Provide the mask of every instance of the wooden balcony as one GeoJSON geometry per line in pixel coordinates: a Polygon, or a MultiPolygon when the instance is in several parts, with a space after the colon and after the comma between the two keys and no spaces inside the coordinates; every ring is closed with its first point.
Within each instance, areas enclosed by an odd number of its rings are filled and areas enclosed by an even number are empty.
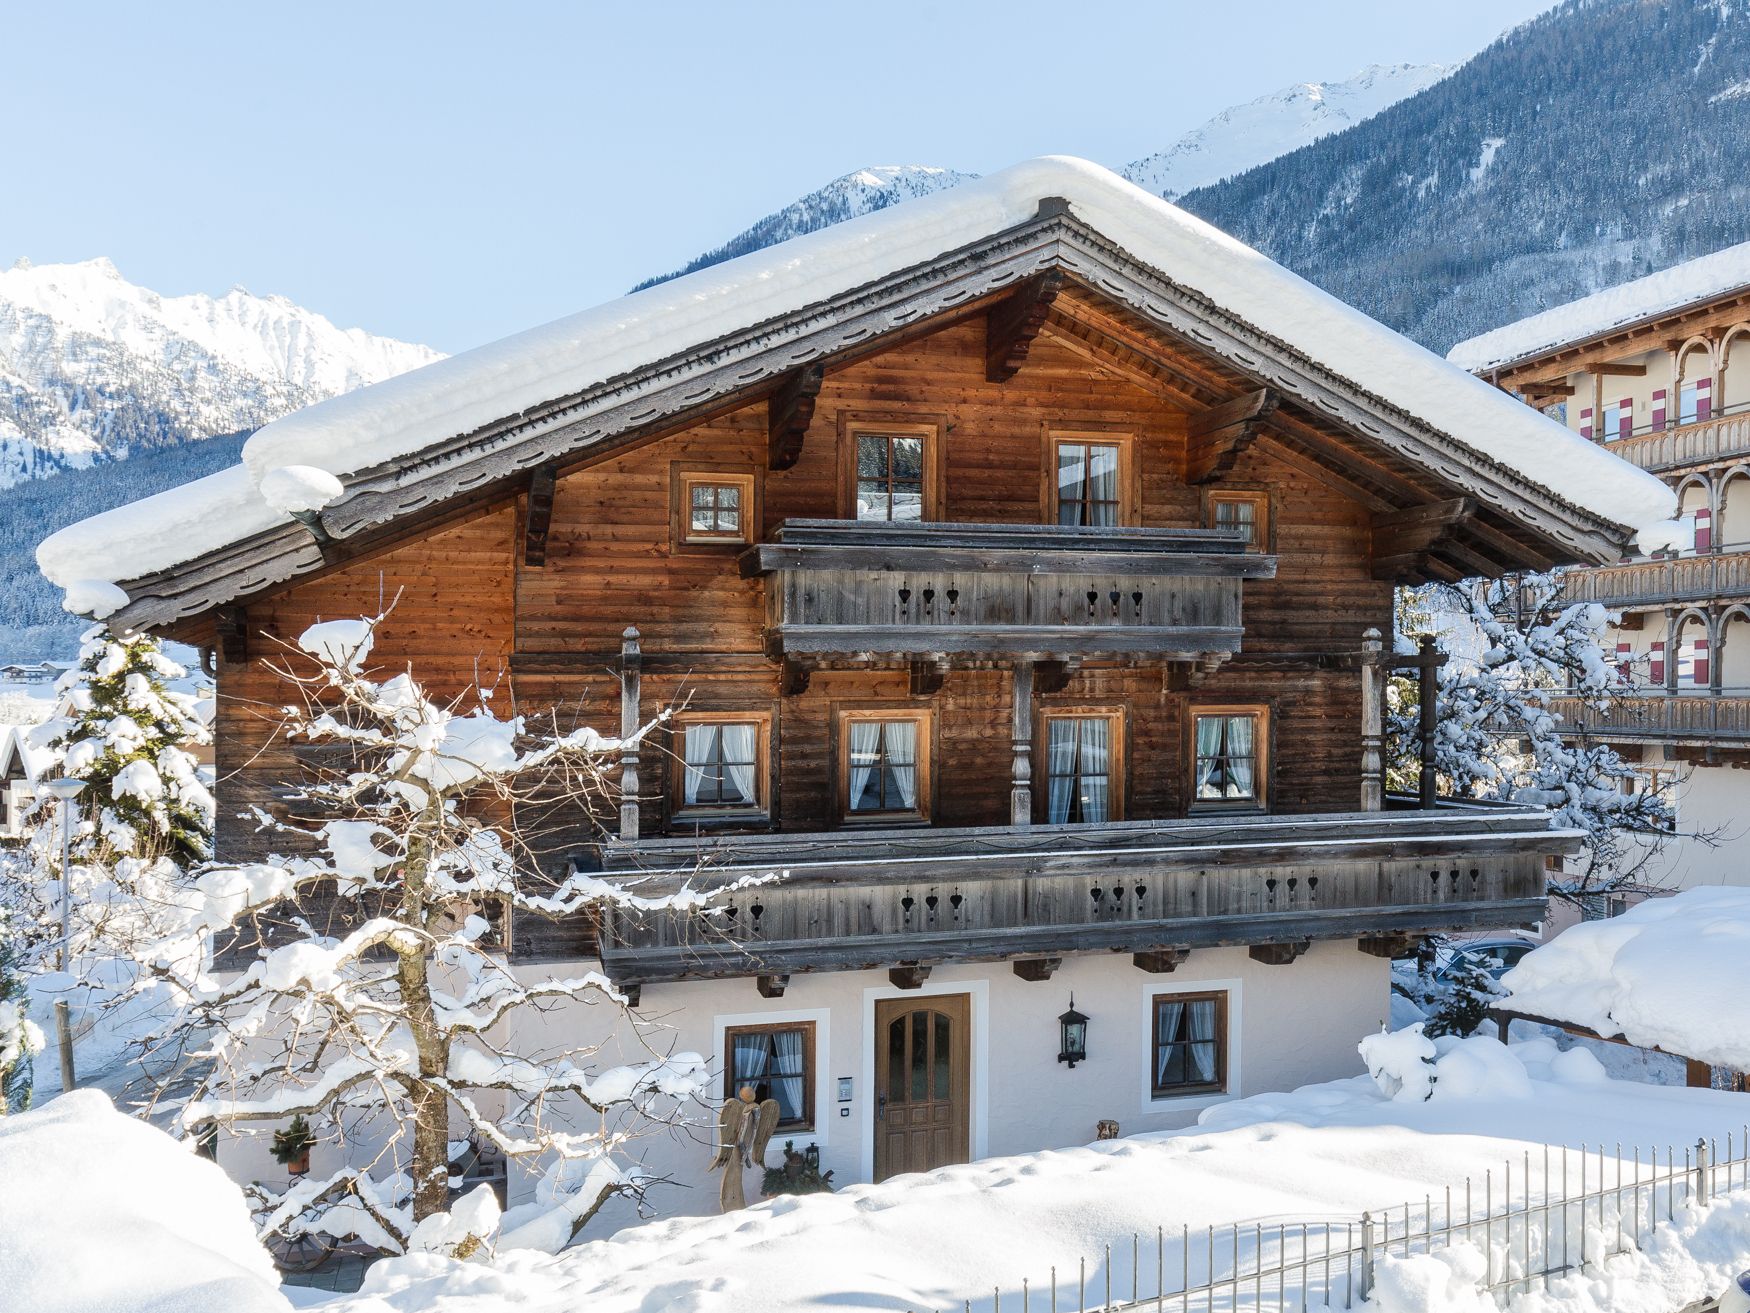
{"type": "Polygon", "coordinates": [[[1275,576],[1276,558],[1247,551],[1239,532],[1222,530],[1084,528],[1021,524],[953,524],[791,520],[741,558],[742,574],[768,578],[767,646],[771,655],[807,664],[835,661],[1075,660],[1086,657],[1133,657],[1167,661],[1219,661],[1240,649],[1242,581],[1275,576]]]}
{"type": "Polygon", "coordinates": [[[1656,606],[1675,603],[1750,599],[1750,552],[1728,552],[1637,562],[1572,571],[1563,577],[1564,596],[1571,601],[1596,602],[1611,607],[1656,606]]]}
{"type": "Polygon", "coordinates": [[[1577,699],[1559,698],[1552,701],[1552,710],[1563,718],[1565,732],[1584,733],[1597,738],[1704,746],[1750,747],[1750,696],[1698,693],[1658,694],[1614,696],[1609,707],[1600,712],[1577,699]]]}
{"type": "Polygon", "coordinates": [[[1739,413],[1628,437],[1606,444],[1611,452],[1649,471],[1656,472],[1736,458],[1750,456],[1750,413],[1739,413]]]}
{"type": "Polygon", "coordinates": [[[1313,939],[1375,938],[1528,922],[1544,914],[1544,858],[1579,851],[1579,832],[1550,830],[1548,813],[1536,808],[1454,805],[1434,809],[1289,816],[1255,815],[1111,824],[791,833],[605,843],[590,850],[586,863],[638,894],[721,888],[756,879],[711,913],[612,911],[601,928],[600,953],[611,976],[624,984],[729,976],[781,977],[792,972],[889,967],[916,973],[938,963],[1055,957],[1074,952],[1130,952],[1148,969],[1169,969],[1177,953],[1200,947],[1278,945],[1289,955],[1313,939]]]}

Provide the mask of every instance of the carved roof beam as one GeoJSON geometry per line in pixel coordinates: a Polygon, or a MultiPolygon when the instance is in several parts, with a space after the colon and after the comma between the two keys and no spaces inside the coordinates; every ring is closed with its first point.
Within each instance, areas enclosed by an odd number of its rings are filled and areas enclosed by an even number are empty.
{"type": "Polygon", "coordinates": [[[1193,484],[1209,482],[1231,472],[1239,456],[1253,442],[1280,404],[1280,397],[1273,389],[1263,388],[1240,396],[1191,417],[1187,425],[1187,481],[1193,484]]]}
{"type": "Polygon", "coordinates": [[[768,463],[771,471],[789,470],[797,463],[815,410],[816,400],[824,379],[824,366],[818,362],[803,367],[784,376],[768,401],[768,463]]]}
{"type": "Polygon", "coordinates": [[[1017,373],[1028,357],[1033,342],[1043,327],[1053,303],[1064,284],[1064,273],[1055,269],[1028,279],[988,311],[986,321],[986,378],[991,383],[1005,383],[1017,373]]]}
{"type": "Polygon", "coordinates": [[[546,564],[547,542],[556,487],[557,470],[553,464],[544,464],[535,468],[530,474],[526,497],[526,514],[523,549],[523,563],[529,567],[542,567],[546,564]]]}

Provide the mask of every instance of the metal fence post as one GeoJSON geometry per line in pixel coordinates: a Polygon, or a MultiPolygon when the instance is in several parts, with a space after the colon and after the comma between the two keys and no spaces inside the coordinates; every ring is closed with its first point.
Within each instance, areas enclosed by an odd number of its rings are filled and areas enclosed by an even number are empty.
{"type": "Polygon", "coordinates": [[[1693,1192],[1697,1206],[1706,1207],[1709,1203],[1709,1164],[1710,1158],[1708,1145],[1705,1138],[1698,1138],[1696,1143],[1695,1166],[1695,1184],[1693,1192]]]}
{"type": "Polygon", "coordinates": [[[1374,1223],[1371,1212],[1364,1212],[1361,1221],[1360,1295],[1364,1300],[1369,1296],[1373,1287],[1374,1275],[1374,1250],[1375,1246],[1374,1223]]]}

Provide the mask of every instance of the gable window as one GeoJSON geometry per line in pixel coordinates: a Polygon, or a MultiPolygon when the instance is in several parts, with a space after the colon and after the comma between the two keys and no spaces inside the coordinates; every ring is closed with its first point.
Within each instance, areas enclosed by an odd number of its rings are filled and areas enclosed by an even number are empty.
{"type": "Polygon", "coordinates": [[[1194,714],[1193,805],[1230,804],[1264,805],[1266,790],[1267,715],[1263,708],[1249,707],[1199,708],[1194,714]]]}
{"type": "Polygon", "coordinates": [[[770,719],[764,715],[727,716],[704,713],[677,716],[678,755],[677,788],[674,803],[676,816],[723,814],[744,815],[766,812],[766,785],[770,719]]]}
{"type": "Polygon", "coordinates": [[[925,451],[926,438],[922,433],[859,431],[855,433],[856,490],[856,518],[860,520],[917,521],[924,519],[925,451]]]}
{"type": "Polygon", "coordinates": [[[736,1098],[741,1088],[752,1087],[757,1102],[775,1098],[779,1106],[778,1130],[812,1127],[814,1116],[814,1022],[797,1022],[761,1026],[734,1027],[725,1029],[724,1099],[736,1098]]]}
{"type": "Polygon", "coordinates": [[[1118,818],[1121,813],[1121,717],[1115,710],[1077,710],[1052,711],[1045,714],[1045,816],[1048,823],[1098,823],[1118,818]]]}
{"type": "Polygon", "coordinates": [[[1227,1083],[1227,995],[1223,992],[1158,995],[1153,1000],[1151,1087],[1154,1097],[1225,1092],[1227,1083]]]}
{"type": "Polygon", "coordinates": [[[739,547],[754,542],[760,522],[759,492],[755,473],[729,468],[674,469],[671,498],[673,540],[678,548],[709,550],[718,547],[739,547]]]}
{"type": "Polygon", "coordinates": [[[1051,468],[1054,523],[1066,526],[1116,526],[1126,521],[1129,441],[1092,435],[1054,435],[1051,444],[1051,468]]]}
{"type": "Polygon", "coordinates": [[[929,715],[923,712],[859,711],[841,713],[840,756],[841,795],[845,817],[852,820],[927,820],[929,813],[929,715]]]}
{"type": "Polygon", "coordinates": [[[1263,491],[1213,491],[1207,494],[1205,519],[1208,528],[1244,531],[1249,549],[1262,551],[1267,549],[1269,526],[1269,494],[1263,491]]]}

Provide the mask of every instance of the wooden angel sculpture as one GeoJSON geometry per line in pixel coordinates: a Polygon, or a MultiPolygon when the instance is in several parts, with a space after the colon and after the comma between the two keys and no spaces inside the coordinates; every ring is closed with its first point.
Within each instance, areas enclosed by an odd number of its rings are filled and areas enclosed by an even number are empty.
{"type": "Polygon", "coordinates": [[[765,1153],[780,1116],[779,1103],[772,1097],[757,1103],[753,1087],[743,1086],[735,1098],[726,1102],[719,1115],[719,1145],[709,1170],[721,1170],[720,1200],[721,1210],[726,1213],[747,1207],[742,1175],[744,1167],[764,1164],[765,1153]]]}

